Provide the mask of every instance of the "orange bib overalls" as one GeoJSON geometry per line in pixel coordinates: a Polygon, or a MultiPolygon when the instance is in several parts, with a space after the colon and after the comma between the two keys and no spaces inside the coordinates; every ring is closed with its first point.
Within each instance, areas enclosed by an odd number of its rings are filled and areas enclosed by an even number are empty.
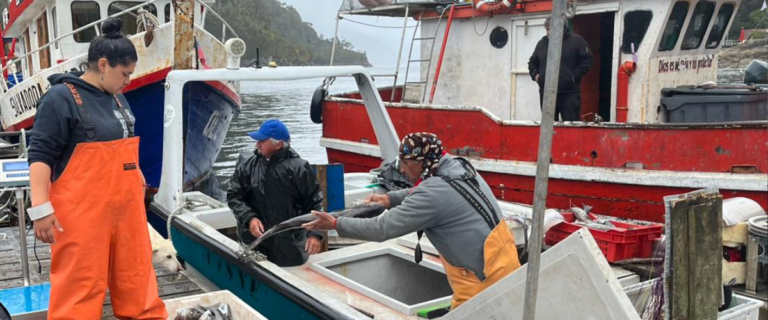
{"type": "Polygon", "coordinates": [[[470,163],[462,158],[455,158],[461,162],[470,174],[463,178],[454,180],[446,179],[449,184],[463,197],[471,204],[488,225],[491,230],[484,243],[484,270],[485,280],[482,281],[470,270],[453,266],[440,255],[440,258],[453,292],[451,310],[456,308],[482,291],[516,270],[521,266],[514,239],[505,222],[500,221],[492,205],[483,192],[479,189],[479,185],[475,177],[477,173],[470,163]],[[477,195],[491,212],[488,212],[471,194],[477,195]],[[472,191],[458,183],[457,180],[463,181],[472,191]]]}
{"type": "Polygon", "coordinates": [[[116,97],[119,111],[124,119],[129,133],[128,138],[113,141],[95,142],[95,129],[75,87],[68,84],[76,103],[87,134],[87,141],[77,145],[63,173],[50,187],[50,200],[55,210],[55,214],[64,232],[54,229],[55,243],[51,247],[51,290],[48,320],[101,319],[107,286],[109,288],[114,316],[120,319],[167,319],[164,303],[159,298],[155,272],[151,264],[151,248],[144,204],[143,176],[138,166],[138,152],[139,138],[133,135],[133,123],[116,97]]]}

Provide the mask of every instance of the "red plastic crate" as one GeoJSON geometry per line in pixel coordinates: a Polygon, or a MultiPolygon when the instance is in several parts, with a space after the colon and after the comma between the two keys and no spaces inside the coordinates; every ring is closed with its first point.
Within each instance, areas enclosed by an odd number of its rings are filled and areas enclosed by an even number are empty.
{"type": "MultiPolygon", "coordinates": [[[[656,225],[644,226],[626,223],[611,221],[618,228],[606,231],[587,228],[595,239],[600,249],[606,258],[608,262],[615,262],[627,259],[636,258],[646,258],[651,256],[653,249],[653,240],[660,238],[663,232],[663,225],[656,225]]],[[[573,213],[569,212],[562,213],[565,221],[553,227],[547,231],[545,238],[545,243],[550,246],[558,243],[580,229],[585,227],[574,223],[575,217],[573,213]]]]}

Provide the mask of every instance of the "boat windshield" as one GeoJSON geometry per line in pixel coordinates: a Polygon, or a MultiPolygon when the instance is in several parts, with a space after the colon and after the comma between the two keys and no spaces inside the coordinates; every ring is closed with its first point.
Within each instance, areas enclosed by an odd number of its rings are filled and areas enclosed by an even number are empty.
{"type": "Polygon", "coordinates": [[[732,16],[734,11],[734,4],[730,3],[724,3],[721,7],[709,35],[707,42],[706,48],[708,49],[717,48],[720,43],[732,16]]]}
{"type": "Polygon", "coordinates": [[[661,51],[668,51],[674,49],[677,43],[678,38],[688,12],[689,4],[687,1],[678,1],[674,6],[663,32],[662,38],[658,50],[661,51]]]}

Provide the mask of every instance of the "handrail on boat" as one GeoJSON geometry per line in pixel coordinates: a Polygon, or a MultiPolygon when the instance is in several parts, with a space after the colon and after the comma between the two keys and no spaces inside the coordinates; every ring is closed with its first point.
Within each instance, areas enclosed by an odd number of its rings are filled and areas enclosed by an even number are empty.
{"type": "MultiPolygon", "coordinates": [[[[113,17],[117,17],[156,2],[160,0],[149,0],[99,20],[93,22],[60,36],[44,45],[33,50],[8,62],[0,71],[1,74],[8,70],[10,67],[32,55],[35,54],[68,37],[92,27],[96,30],[97,35],[101,35],[101,30],[97,27],[106,20],[113,17]]],[[[206,8],[205,12],[209,11],[224,24],[224,30],[229,29],[235,37],[239,37],[232,27],[209,6],[202,1],[198,1],[202,6],[206,8]]],[[[0,94],[5,94],[9,89],[5,80],[3,78],[0,84],[0,94]]],[[[204,16],[201,20],[202,26],[198,26],[204,29],[204,16]]],[[[224,42],[225,33],[224,33],[221,41],[224,42]]]]}
{"type": "Polygon", "coordinates": [[[226,30],[228,29],[237,38],[239,38],[238,34],[235,31],[229,24],[208,5],[203,1],[198,2],[206,9],[203,14],[201,21],[202,26],[203,30],[205,26],[205,19],[206,15],[209,11],[217,18],[223,23],[222,29],[222,37],[220,41],[223,43],[226,39],[226,30]]]}

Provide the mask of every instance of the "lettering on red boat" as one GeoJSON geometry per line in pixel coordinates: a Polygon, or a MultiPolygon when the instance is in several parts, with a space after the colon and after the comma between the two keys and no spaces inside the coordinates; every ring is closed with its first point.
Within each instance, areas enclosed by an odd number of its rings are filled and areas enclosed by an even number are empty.
{"type": "Polygon", "coordinates": [[[707,55],[700,58],[682,58],[674,60],[666,60],[660,59],[659,64],[658,73],[666,73],[681,72],[690,70],[698,72],[702,69],[707,69],[711,68],[714,60],[715,55],[707,55]]]}

